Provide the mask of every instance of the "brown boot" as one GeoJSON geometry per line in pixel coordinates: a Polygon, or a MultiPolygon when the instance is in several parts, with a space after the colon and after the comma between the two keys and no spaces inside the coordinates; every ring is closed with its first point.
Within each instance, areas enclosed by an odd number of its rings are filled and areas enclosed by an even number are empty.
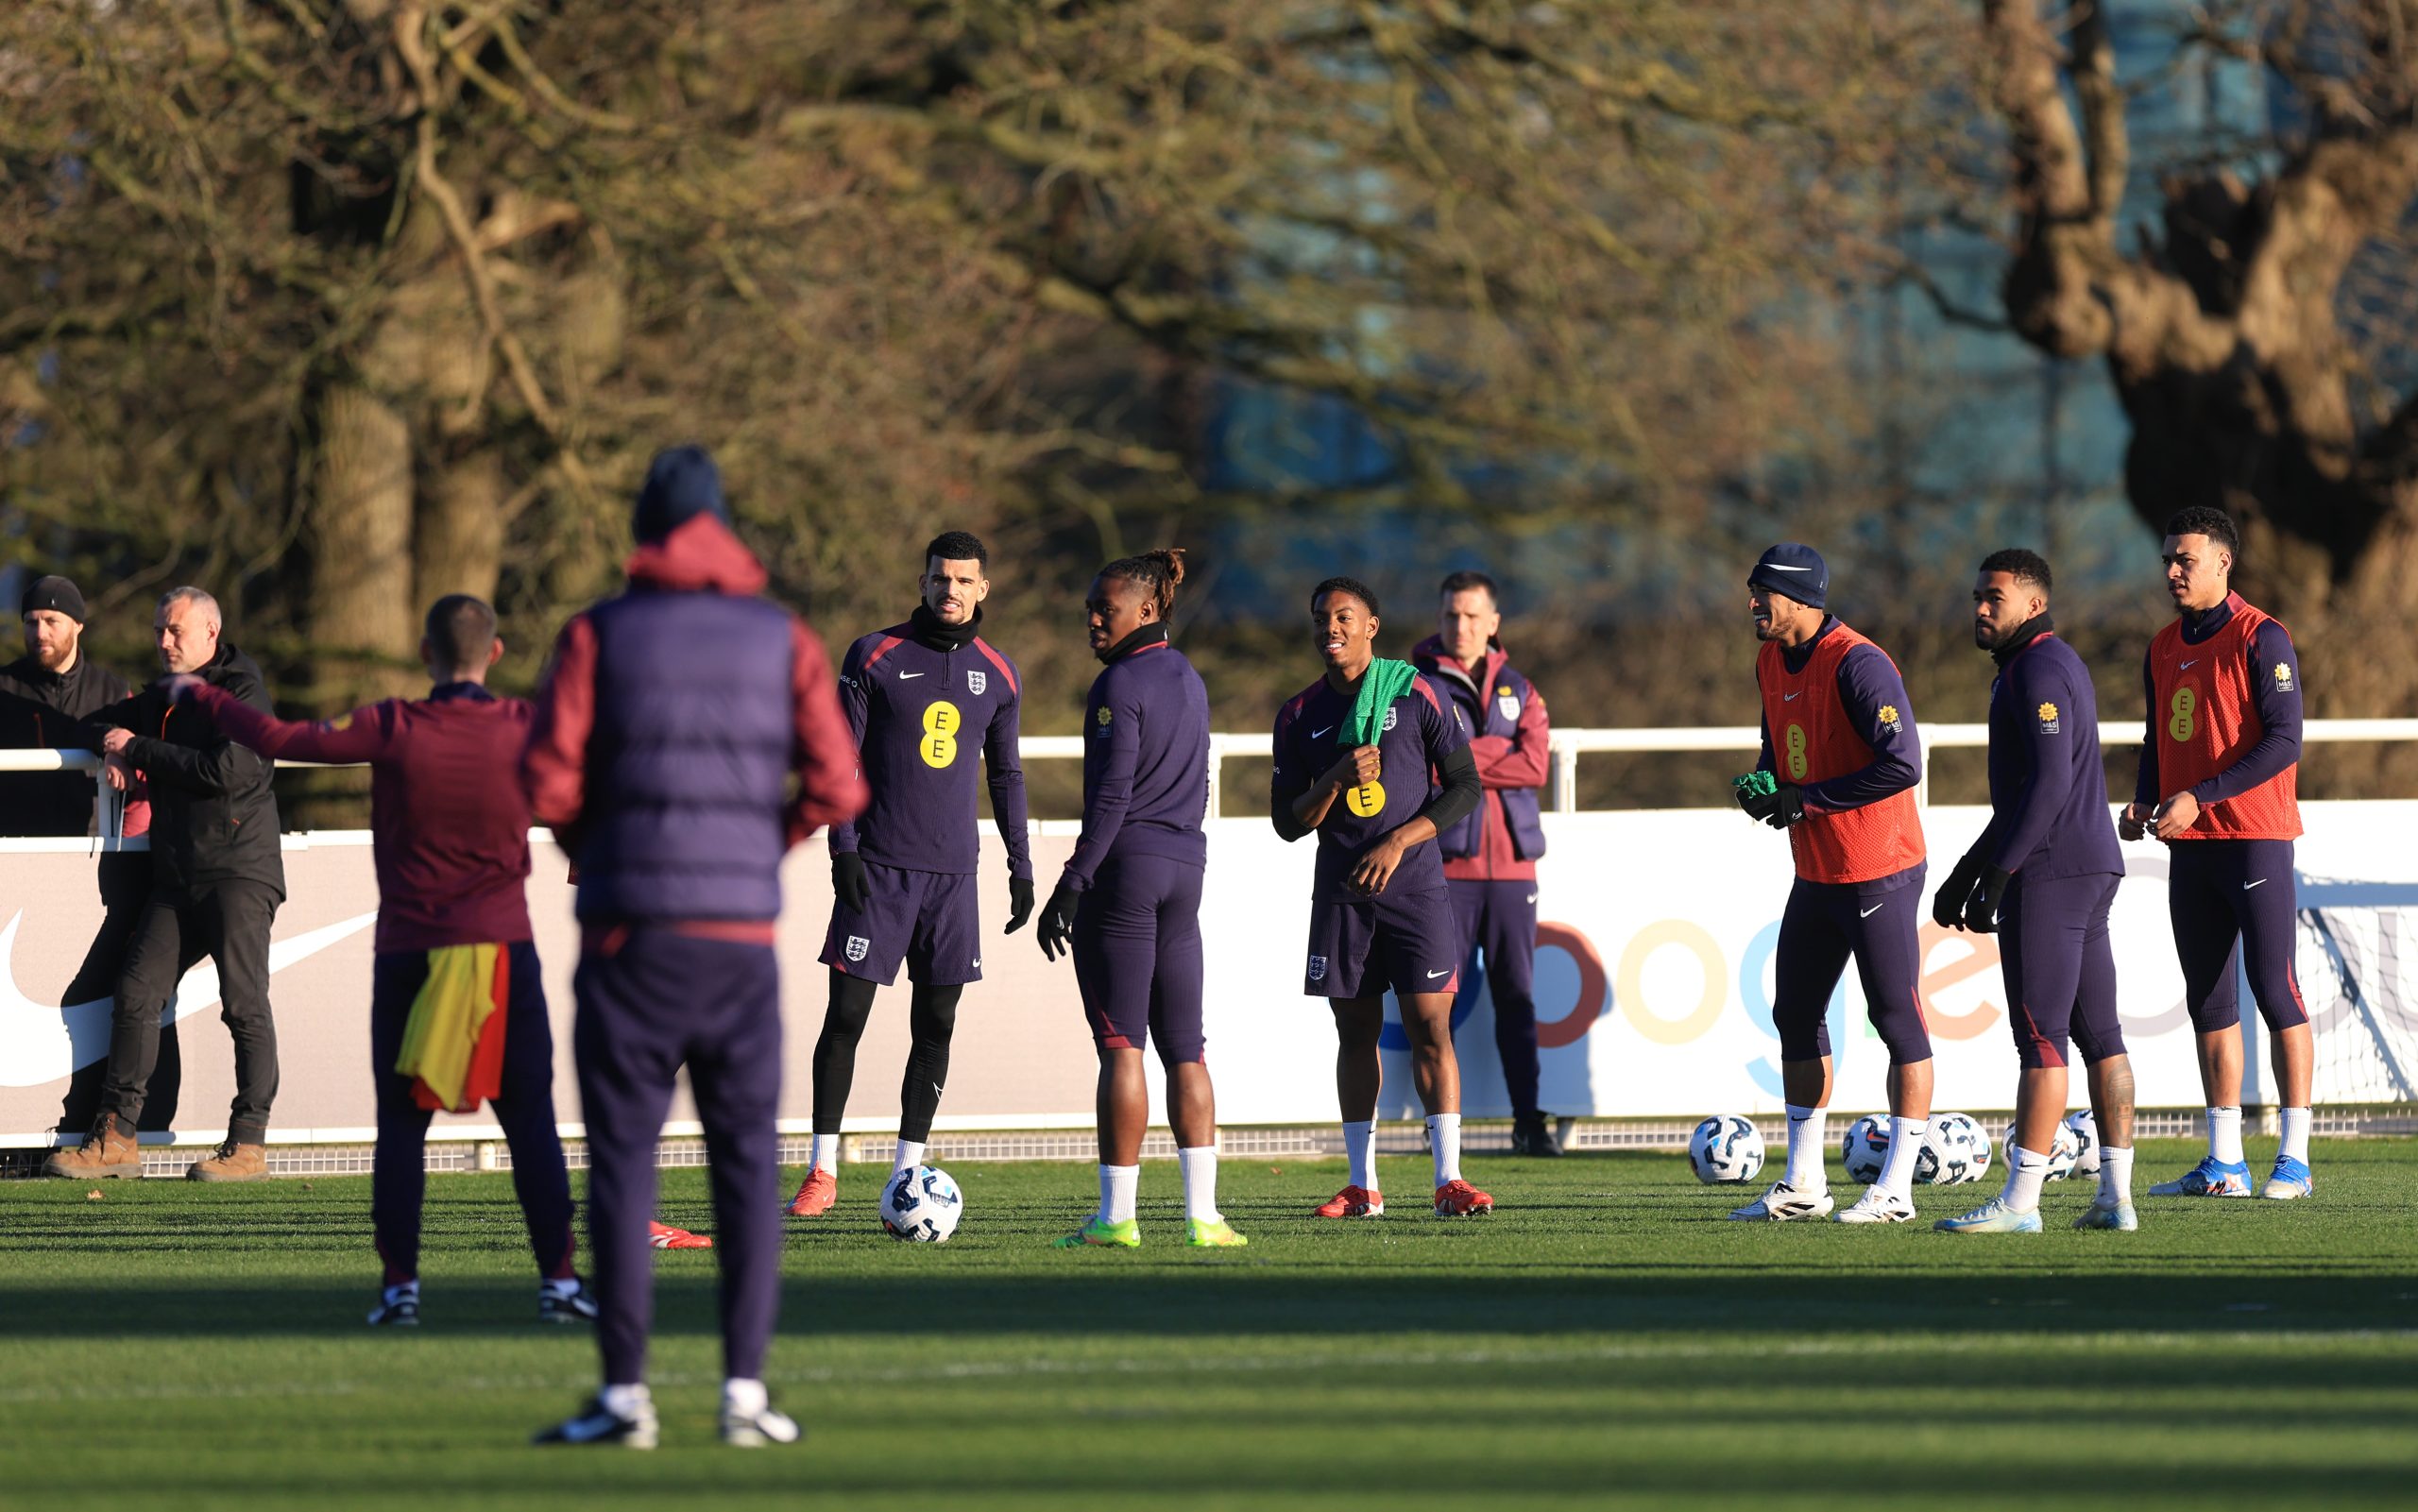
{"type": "Polygon", "coordinates": [[[43,1175],[66,1179],[137,1178],[143,1175],[141,1155],[134,1129],[114,1115],[104,1113],[80,1146],[58,1151],[43,1164],[43,1175]]]}
{"type": "Polygon", "coordinates": [[[266,1179],[269,1175],[264,1145],[240,1143],[230,1139],[218,1147],[212,1156],[196,1163],[186,1172],[188,1180],[202,1181],[246,1181],[266,1179]]]}

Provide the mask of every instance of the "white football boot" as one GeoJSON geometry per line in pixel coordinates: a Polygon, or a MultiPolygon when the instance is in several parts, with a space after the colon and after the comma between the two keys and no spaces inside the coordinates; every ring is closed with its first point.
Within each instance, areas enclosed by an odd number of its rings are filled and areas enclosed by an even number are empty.
{"type": "Polygon", "coordinates": [[[1831,1215],[1835,1205],[1827,1190],[1800,1191],[1784,1181],[1777,1181],[1759,1198],[1728,1213],[1728,1219],[1735,1221],[1766,1221],[1779,1222],[1818,1219],[1831,1215]]]}
{"type": "Polygon", "coordinates": [[[1916,1216],[1916,1210],[1909,1198],[1891,1193],[1877,1183],[1868,1188],[1856,1202],[1833,1215],[1835,1222],[1856,1224],[1906,1223],[1916,1216]]]}

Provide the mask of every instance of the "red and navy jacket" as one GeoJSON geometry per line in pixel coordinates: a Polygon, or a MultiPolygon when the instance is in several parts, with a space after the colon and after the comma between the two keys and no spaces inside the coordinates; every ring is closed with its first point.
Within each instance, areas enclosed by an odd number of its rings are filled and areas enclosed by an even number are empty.
{"type": "Polygon", "coordinates": [[[2101,874],[2124,874],[2106,792],[2093,686],[2086,667],[2069,645],[2045,628],[2021,639],[1994,680],[1988,717],[1988,776],[1992,817],[1976,850],[1989,865],[2035,880],[2101,874]]]}
{"type": "MultiPolygon", "coordinates": [[[[1378,739],[1382,770],[1377,783],[1350,789],[1337,798],[1318,829],[1313,901],[1367,901],[1349,886],[1349,876],[1362,853],[1372,843],[1417,817],[1431,800],[1431,775],[1446,756],[1469,744],[1467,722],[1428,675],[1419,674],[1408,690],[1387,709],[1378,739]]],[[[1338,733],[1355,704],[1356,693],[1338,693],[1323,677],[1283,705],[1274,723],[1271,816],[1289,815],[1295,803],[1347,751],[1338,733]]],[[[1405,854],[1385,892],[1389,898],[1443,891],[1445,883],[1439,848],[1432,841],[1420,843],[1405,854]]]]}
{"type": "Polygon", "coordinates": [[[532,939],[524,888],[530,868],[530,807],[518,780],[518,766],[528,738],[533,706],[524,700],[500,699],[475,682],[439,684],[425,700],[386,700],[325,722],[296,722],[274,718],[207,684],[195,696],[230,738],[267,757],[370,765],[373,855],[381,899],[374,948],[379,954],[421,951],[464,944],[517,943],[532,939]]]}
{"type": "Polygon", "coordinates": [[[1509,663],[1499,640],[1490,641],[1482,667],[1470,668],[1445,651],[1439,637],[1430,636],[1414,648],[1411,660],[1452,698],[1473,733],[1469,743],[1484,791],[1478,809],[1438,836],[1447,879],[1535,880],[1537,858],[1545,852],[1539,794],[1549,774],[1549,722],[1543,695],[1509,663]]]}
{"type": "Polygon", "coordinates": [[[1202,824],[1209,798],[1210,705],[1203,682],[1187,659],[1167,642],[1165,624],[1151,624],[1121,642],[1091,687],[1084,718],[1083,815],[1081,838],[1063,874],[1062,884],[1078,892],[1090,890],[1107,860],[1128,855],[1157,857],[1198,869],[1205,864],[1206,849],[1202,824]]]}
{"type": "Polygon", "coordinates": [[[2303,832],[2296,797],[2303,713],[2296,651],[2285,626],[2232,593],[2222,603],[2191,620],[2178,619],[2154,637],[2143,666],[2148,715],[2137,782],[2136,802],[2146,808],[2188,789],[2201,807],[2199,816],[2181,839],[2291,839],[2303,832]]]}
{"type": "Polygon", "coordinates": [[[698,515],[629,558],[627,591],[572,618],[560,633],[537,697],[519,777],[534,819],[552,827],[574,860],[581,920],[610,925],[632,921],[759,925],[766,943],[781,905],[778,871],[783,853],[819,827],[853,817],[866,801],[822,643],[800,619],[758,596],[767,582],[762,567],[716,516],[698,515]]]}
{"type": "Polygon", "coordinates": [[[834,853],[858,852],[867,863],[928,873],[969,875],[979,858],[975,746],[967,732],[979,731],[979,750],[995,819],[1006,847],[1012,878],[1032,877],[1027,833],[1028,809],[1019,750],[1020,681],[1011,661],[975,634],[959,646],[927,644],[911,620],[865,636],[852,644],[841,666],[840,697],[872,797],[860,819],[834,824],[829,842],[834,853]]]}

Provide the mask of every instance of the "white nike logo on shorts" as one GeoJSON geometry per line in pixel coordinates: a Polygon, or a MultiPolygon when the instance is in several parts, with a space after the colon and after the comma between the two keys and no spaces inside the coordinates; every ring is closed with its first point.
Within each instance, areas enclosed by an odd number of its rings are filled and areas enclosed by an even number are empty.
{"type": "Polygon", "coordinates": [[[898,673],[898,680],[910,680],[923,676],[924,672],[903,672],[898,673]]]}
{"type": "Polygon", "coordinates": [[[2249,891],[2262,884],[2268,879],[2263,878],[2243,883],[2243,891],[2249,891]]]}
{"type": "Polygon", "coordinates": [[[1433,979],[1450,975],[1450,969],[1437,971],[1426,973],[1427,979],[1433,979]]]}
{"type": "Polygon", "coordinates": [[[1539,894],[1533,892],[1526,895],[1525,901],[1529,904],[1537,903],[1539,894]]]}
{"type": "Polygon", "coordinates": [[[1867,918],[1885,907],[1885,903],[1874,906],[1870,909],[1860,910],[1860,917],[1867,918]]]}

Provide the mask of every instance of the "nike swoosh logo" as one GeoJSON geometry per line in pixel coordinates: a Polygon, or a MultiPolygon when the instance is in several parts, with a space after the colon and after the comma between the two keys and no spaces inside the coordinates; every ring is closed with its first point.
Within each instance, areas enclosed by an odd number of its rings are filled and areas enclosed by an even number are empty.
{"type": "Polygon", "coordinates": [[[979,959],[975,959],[971,963],[973,968],[979,970],[982,964],[979,959]]]}
{"type": "MultiPolygon", "coordinates": [[[[31,1087],[61,1080],[82,1067],[102,1060],[108,1052],[112,1001],[109,996],[71,1005],[45,1005],[27,998],[14,981],[10,961],[23,917],[22,910],[0,930],[0,1086],[31,1087]]],[[[375,924],[374,910],[270,945],[268,967],[272,973],[321,952],[375,924]]],[[[188,1017],[218,1002],[218,975],[214,963],[205,960],[185,974],[162,1016],[163,1025],[188,1017]]]]}
{"type": "Polygon", "coordinates": [[[927,674],[923,672],[907,672],[903,671],[898,674],[898,680],[911,680],[927,674]]]}
{"type": "Polygon", "coordinates": [[[1874,906],[1870,909],[1860,910],[1860,917],[1866,918],[1885,908],[1885,903],[1874,906]]]}
{"type": "Polygon", "coordinates": [[[1427,979],[1434,979],[1450,975],[1450,969],[1437,971],[1426,973],[1427,979]]]}
{"type": "Polygon", "coordinates": [[[1783,702],[1792,702],[1802,694],[1793,692],[1783,694],[1783,702]]]}
{"type": "Polygon", "coordinates": [[[2243,890],[2248,891],[2264,884],[2268,879],[2263,878],[2244,883],[2243,890]]]}
{"type": "Polygon", "coordinates": [[[1538,901],[1539,893],[1531,892],[1525,898],[1526,903],[1533,904],[1538,901]]]}
{"type": "Polygon", "coordinates": [[[2178,667],[2179,671],[2184,670],[2188,670],[2196,664],[2196,659],[2193,660],[2181,662],[2178,667]]]}
{"type": "Polygon", "coordinates": [[[1322,738],[1333,730],[1336,726],[1330,726],[1311,733],[1310,739],[1315,739],[1322,738]]]}
{"type": "Polygon", "coordinates": [[[1794,572],[1804,572],[1814,570],[1810,568],[1802,566],[1790,566],[1775,563],[1767,565],[1770,569],[1794,572]]]}

